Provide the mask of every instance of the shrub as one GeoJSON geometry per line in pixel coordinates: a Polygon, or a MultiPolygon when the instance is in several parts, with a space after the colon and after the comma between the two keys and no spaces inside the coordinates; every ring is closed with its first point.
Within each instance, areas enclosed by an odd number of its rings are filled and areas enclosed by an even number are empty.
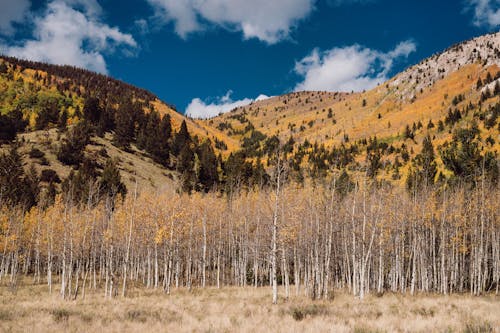
{"type": "Polygon", "coordinates": [[[66,309],[60,308],[58,309],[54,309],[51,311],[54,321],[58,322],[67,321],[70,315],[70,312],[66,309]]]}
{"type": "Polygon", "coordinates": [[[59,183],[62,181],[61,180],[58,175],[57,172],[51,169],[45,169],[41,171],[40,181],[50,183],[59,183]]]}
{"type": "Polygon", "coordinates": [[[297,321],[300,321],[307,317],[307,316],[314,317],[322,315],[326,315],[328,314],[328,310],[325,305],[314,304],[310,304],[312,305],[299,306],[291,308],[290,311],[291,316],[297,321]]]}
{"type": "Polygon", "coordinates": [[[464,331],[462,332],[467,333],[489,333],[494,331],[492,325],[488,322],[468,322],[465,327],[464,331]]]}
{"type": "Polygon", "coordinates": [[[45,153],[43,152],[37,148],[33,147],[30,151],[29,153],[29,157],[32,158],[41,158],[45,157],[45,153]]]}

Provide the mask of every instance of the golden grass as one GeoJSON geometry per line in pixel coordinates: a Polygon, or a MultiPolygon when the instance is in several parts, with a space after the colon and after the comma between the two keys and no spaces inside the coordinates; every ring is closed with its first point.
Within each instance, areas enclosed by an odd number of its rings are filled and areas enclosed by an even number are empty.
{"type": "Polygon", "coordinates": [[[473,297],[466,295],[454,295],[450,296],[385,294],[382,298],[371,294],[362,301],[344,292],[337,292],[333,300],[313,302],[302,296],[293,296],[288,302],[281,298],[278,305],[272,306],[270,288],[221,288],[194,289],[190,292],[184,289],[173,290],[171,296],[155,290],[133,289],[127,298],[104,299],[102,292],[87,294],[86,300],[62,301],[56,291],[50,296],[46,286],[38,285],[20,288],[15,294],[7,287],[0,287],[0,331],[5,332],[150,332],[154,331],[169,332],[498,332],[500,327],[500,297],[492,295],[473,297]]]}
{"type": "MultiPolygon", "coordinates": [[[[92,137],[92,143],[87,146],[86,151],[86,155],[96,159],[101,165],[105,165],[107,157],[118,159],[118,165],[121,171],[122,180],[130,191],[134,190],[136,180],[140,190],[153,192],[175,187],[175,174],[156,163],[143,152],[132,146],[132,152],[126,152],[119,149],[112,144],[112,136],[108,133],[104,138],[96,137],[92,137]],[[99,153],[105,149],[107,156],[103,156],[99,153]]],[[[39,172],[43,169],[54,169],[62,180],[67,177],[71,171],[71,167],[62,164],[57,158],[57,151],[61,143],[62,137],[58,137],[58,132],[55,128],[49,130],[37,131],[21,134],[20,138],[25,141],[19,150],[24,156],[24,161],[27,166],[34,164],[39,172]],[[44,152],[46,159],[50,165],[45,166],[41,166],[39,159],[33,158],[29,158],[29,152],[32,148],[36,148],[44,152]]],[[[4,146],[0,148],[0,153],[4,152],[8,147],[4,146]]]]}

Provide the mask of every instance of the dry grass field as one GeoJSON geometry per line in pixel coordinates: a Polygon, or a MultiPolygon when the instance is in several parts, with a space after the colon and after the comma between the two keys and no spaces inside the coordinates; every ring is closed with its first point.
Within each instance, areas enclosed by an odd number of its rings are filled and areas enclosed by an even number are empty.
{"type": "Polygon", "coordinates": [[[312,302],[303,297],[293,297],[287,301],[281,298],[278,305],[272,306],[270,290],[266,288],[251,288],[195,289],[190,292],[184,289],[174,290],[170,296],[160,292],[141,289],[132,290],[127,298],[105,299],[102,293],[88,294],[84,300],[63,301],[56,292],[49,296],[46,286],[22,287],[15,292],[2,285],[0,289],[0,332],[203,332],[500,332],[500,298],[496,296],[472,297],[468,295],[457,295],[447,296],[386,294],[380,297],[371,294],[362,301],[348,294],[337,292],[333,300],[312,302]]]}

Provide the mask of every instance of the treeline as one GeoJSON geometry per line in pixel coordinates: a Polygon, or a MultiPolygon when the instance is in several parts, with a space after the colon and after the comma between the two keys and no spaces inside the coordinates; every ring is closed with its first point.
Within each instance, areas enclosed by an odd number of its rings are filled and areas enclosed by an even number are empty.
{"type": "Polygon", "coordinates": [[[482,180],[472,190],[462,187],[438,189],[427,187],[411,194],[401,189],[378,187],[366,176],[353,180],[346,191],[341,188],[340,174],[330,182],[320,185],[299,187],[285,184],[286,168],[276,168],[272,178],[274,187],[257,191],[242,192],[229,198],[221,197],[215,193],[186,195],[173,191],[154,194],[130,192],[126,198],[115,202],[98,200],[95,190],[89,192],[85,203],[76,205],[66,197],[58,195],[54,204],[46,208],[36,206],[29,210],[7,208],[4,195],[0,212],[0,279],[15,289],[21,283],[43,283],[66,299],[84,297],[89,290],[100,292],[107,297],[127,294],[130,285],[162,289],[168,294],[172,288],[184,287],[231,286],[283,286],[284,298],[292,293],[305,294],[314,299],[331,298],[337,289],[345,289],[361,298],[370,293],[398,292],[413,294],[423,292],[481,294],[500,290],[500,236],[498,188],[482,180]]]}
{"type": "Polygon", "coordinates": [[[17,70],[21,72],[27,69],[48,73],[42,77],[41,73],[35,73],[35,80],[39,80],[46,86],[56,86],[58,91],[65,92],[70,92],[79,96],[84,96],[91,92],[98,98],[111,104],[115,98],[124,94],[131,95],[136,99],[142,100],[148,102],[155,100],[156,96],[148,91],[98,73],[68,65],[55,65],[15,58],[16,57],[0,56],[4,61],[0,67],[0,73],[9,73],[9,67],[13,70],[17,70]]]}

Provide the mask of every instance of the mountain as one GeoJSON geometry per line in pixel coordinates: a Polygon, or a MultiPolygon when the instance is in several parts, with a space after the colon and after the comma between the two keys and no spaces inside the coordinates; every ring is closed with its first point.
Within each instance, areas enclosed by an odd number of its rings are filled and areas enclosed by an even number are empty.
{"type": "MultiPolygon", "coordinates": [[[[451,140],[456,129],[477,123],[485,149],[496,154],[499,150],[499,129],[497,125],[499,96],[498,87],[500,80],[500,32],[479,37],[453,46],[409,68],[388,81],[368,91],[356,93],[334,92],[296,92],[256,102],[211,119],[197,122],[216,127],[240,143],[252,136],[252,131],[258,131],[268,137],[276,136],[285,141],[292,137],[296,144],[317,143],[330,149],[335,146],[368,140],[376,136],[378,141],[386,143],[398,149],[404,145],[412,158],[420,151],[424,137],[430,135],[435,148],[451,140]],[[409,126],[411,138],[404,136],[409,126]],[[444,127],[438,126],[441,121],[444,127]]],[[[381,158],[388,164],[394,162],[395,154],[388,154],[381,158]]],[[[358,147],[365,151],[356,158],[362,163],[366,156],[366,147],[358,147]]],[[[448,173],[439,161],[443,173],[448,173]]]]}
{"type": "Polygon", "coordinates": [[[5,57],[0,57],[0,137],[7,152],[7,144],[15,138],[26,170],[32,165],[47,187],[56,179],[64,183],[55,187],[60,191],[76,179],[102,179],[107,175],[115,175],[112,165],[119,170],[120,181],[130,190],[137,184],[140,189],[156,190],[166,186],[180,188],[185,191],[226,191],[269,184],[276,155],[288,160],[290,178],[299,183],[340,177],[347,184],[354,175],[366,175],[376,182],[411,187],[421,183],[458,183],[474,181],[481,174],[487,174],[491,181],[498,181],[500,90],[500,32],[479,37],[453,46],[409,68],[383,84],[364,92],[295,92],[256,102],[208,120],[195,120],[184,116],[150,92],[100,74],[68,66],[57,66],[5,57]]]}
{"type": "Polygon", "coordinates": [[[198,122],[225,129],[233,138],[240,138],[239,132],[243,127],[239,118],[245,117],[258,130],[269,136],[277,135],[286,140],[290,134],[300,141],[305,140],[323,142],[327,144],[340,143],[346,133],[352,140],[374,135],[389,136],[402,131],[406,124],[419,121],[443,119],[449,109],[471,102],[477,103],[486,86],[477,89],[476,84],[479,78],[485,79],[489,73],[494,79],[486,85],[493,91],[500,68],[500,33],[480,37],[451,47],[442,53],[431,57],[397,75],[385,83],[369,91],[360,93],[319,92],[296,92],[252,103],[251,105],[237,108],[231,112],[211,119],[198,122]],[[454,96],[464,95],[464,100],[454,104],[454,96]],[[228,126],[236,128],[236,133],[232,130],[228,126]],[[387,126],[390,121],[391,127],[387,126]]]}
{"type": "Polygon", "coordinates": [[[225,155],[228,149],[236,149],[237,142],[213,128],[197,123],[177,112],[173,106],[162,101],[152,93],[106,76],[89,71],[69,66],[59,66],[23,60],[10,57],[0,57],[0,143],[8,143],[18,135],[19,150],[26,168],[33,165],[41,175],[56,172],[58,181],[67,178],[71,172],[80,169],[81,163],[62,161],[58,154],[75,126],[83,121],[91,124],[90,139],[80,153],[96,165],[99,173],[103,170],[107,160],[111,158],[116,160],[124,183],[131,189],[136,181],[141,189],[156,189],[166,186],[174,186],[173,181],[179,182],[176,160],[177,156],[154,156],[155,144],[161,144],[150,127],[146,129],[148,118],[153,112],[158,115],[157,119],[152,116],[149,118],[159,123],[161,118],[169,118],[170,133],[165,149],[169,150],[184,121],[190,136],[196,143],[211,142],[215,153],[225,155]],[[130,142],[119,144],[115,143],[120,120],[123,126],[132,125],[130,142]],[[149,150],[145,143],[140,144],[141,135],[150,135],[149,150]]]}

